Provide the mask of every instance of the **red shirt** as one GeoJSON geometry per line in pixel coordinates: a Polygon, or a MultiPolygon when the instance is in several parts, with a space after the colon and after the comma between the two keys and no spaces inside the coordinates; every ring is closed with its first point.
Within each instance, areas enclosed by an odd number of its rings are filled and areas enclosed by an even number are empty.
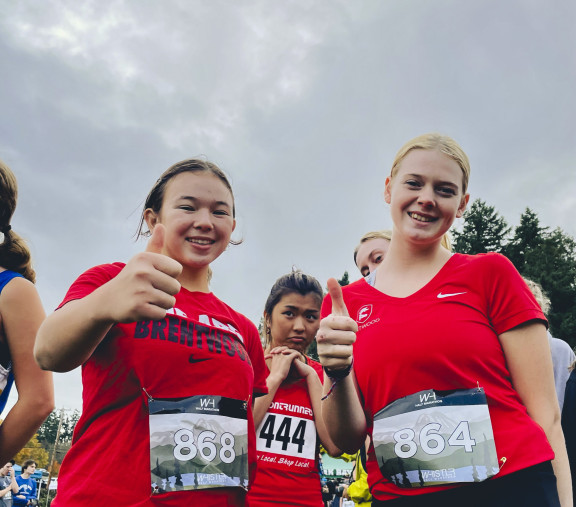
{"type": "MultiPolygon", "coordinates": [[[[318,463],[319,447],[311,401],[308,392],[307,383],[305,378],[295,382],[281,385],[278,389],[272,403],[257,432],[258,466],[255,480],[247,496],[247,507],[264,507],[272,504],[317,507],[322,505],[321,487],[318,463]]],[[[320,363],[308,358],[308,364],[315,369],[322,382],[323,372],[320,363]]]]}
{"type": "MultiPolygon", "coordinates": [[[[473,256],[454,254],[430,282],[415,293],[405,298],[391,297],[372,287],[363,279],[343,288],[344,297],[350,316],[357,321],[359,330],[354,348],[354,370],[369,418],[395,400],[426,389],[443,390],[470,389],[479,385],[485,389],[495,439],[497,458],[507,458],[496,478],[551,459],[554,455],[543,430],[529,415],[512,385],[504,354],[498,336],[523,323],[533,320],[546,321],[536,300],[510,261],[500,254],[481,254],[473,256]]],[[[403,496],[425,494],[450,488],[455,486],[435,486],[407,489],[400,488],[382,477],[372,448],[367,465],[369,484],[375,499],[387,500],[403,496]]],[[[322,316],[330,314],[331,302],[328,296],[322,306],[322,316]]]]}
{"type": "MultiPolygon", "coordinates": [[[[191,292],[183,288],[176,297],[176,305],[163,320],[114,325],[82,368],[83,396],[83,413],[75,429],[72,446],[65,458],[60,472],[58,494],[52,505],[60,507],[68,505],[96,506],[109,505],[127,506],[178,505],[237,505],[245,496],[244,490],[238,487],[213,489],[174,491],[174,477],[169,473],[164,485],[169,492],[151,495],[151,475],[150,442],[148,396],[158,399],[211,395],[243,400],[247,403],[248,445],[248,463],[250,471],[255,472],[256,450],[251,406],[253,393],[266,393],[266,367],[257,329],[249,320],[209,293],[191,292]]],[[[84,297],[116,276],[125,265],[116,263],[95,267],[80,276],[70,289],[62,304],[84,297]]]]}

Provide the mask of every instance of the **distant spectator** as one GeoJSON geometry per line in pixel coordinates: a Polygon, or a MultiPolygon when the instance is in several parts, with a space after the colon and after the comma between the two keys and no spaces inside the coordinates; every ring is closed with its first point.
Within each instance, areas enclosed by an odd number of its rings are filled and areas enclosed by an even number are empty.
{"type": "Polygon", "coordinates": [[[0,507],[12,507],[12,495],[18,492],[18,485],[15,479],[15,475],[13,467],[14,461],[12,460],[6,463],[0,470],[0,507]]]}
{"type": "Polygon", "coordinates": [[[573,496],[576,496],[576,407],[576,361],[571,364],[571,372],[566,385],[564,406],[562,412],[562,428],[564,432],[569,461],[571,470],[573,496]]]}
{"type": "MultiPolygon", "coordinates": [[[[554,373],[555,386],[561,412],[563,408],[567,379],[570,375],[570,366],[576,358],[576,356],[569,344],[562,340],[553,337],[548,330],[548,336],[552,357],[554,373]]],[[[524,279],[540,306],[544,314],[548,315],[551,305],[550,299],[547,297],[540,284],[524,277],[524,279]]]]}
{"type": "Polygon", "coordinates": [[[31,476],[36,471],[37,463],[33,460],[27,460],[22,466],[22,474],[15,479],[18,485],[18,492],[13,499],[13,504],[15,507],[20,506],[28,506],[37,505],[37,490],[36,481],[31,476]]]}

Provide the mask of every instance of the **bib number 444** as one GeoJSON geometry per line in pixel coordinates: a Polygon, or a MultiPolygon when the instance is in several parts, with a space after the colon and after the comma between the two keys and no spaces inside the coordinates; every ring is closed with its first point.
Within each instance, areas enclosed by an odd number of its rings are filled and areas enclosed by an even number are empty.
{"type": "Polygon", "coordinates": [[[298,446],[298,453],[302,454],[305,443],[306,420],[299,420],[292,433],[292,418],[279,416],[282,420],[276,430],[276,414],[269,414],[259,433],[259,438],[264,439],[266,448],[271,448],[273,441],[281,442],[283,452],[287,450],[290,443],[298,446]]]}

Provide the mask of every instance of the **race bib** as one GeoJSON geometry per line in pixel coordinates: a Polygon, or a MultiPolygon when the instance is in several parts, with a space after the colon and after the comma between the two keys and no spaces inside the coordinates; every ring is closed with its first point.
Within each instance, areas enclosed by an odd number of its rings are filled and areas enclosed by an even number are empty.
{"type": "Polygon", "coordinates": [[[149,400],[150,450],[151,481],[153,490],[162,492],[227,487],[239,487],[248,489],[248,443],[247,402],[218,396],[201,395],[178,400],[149,400]]]}
{"type": "Polygon", "coordinates": [[[295,471],[299,470],[303,471],[315,468],[316,464],[316,428],[313,420],[290,415],[268,412],[257,430],[257,440],[258,462],[263,462],[276,468],[283,468],[295,471]]]}
{"type": "Polygon", "coordinates": [[[492,427],[485,394],[481,387],[467,390],[443,391],[426,390],[404,397],[390,404],[374,416],[373,443],[379,467],[383,476],[399,487],[408,488],[467,482],[481,482],[497,474],[499,470],[492,427]]]}

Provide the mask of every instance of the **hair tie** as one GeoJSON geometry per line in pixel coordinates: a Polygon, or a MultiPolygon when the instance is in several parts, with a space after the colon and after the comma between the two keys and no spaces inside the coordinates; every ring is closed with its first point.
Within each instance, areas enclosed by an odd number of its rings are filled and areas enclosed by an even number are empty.
{"type": "Polygon", "coordinates": [[[11,229],[11,225],[9,224],[0,229],[0,233],[1,232],[4,234],[8,233],[11,229]]]}

